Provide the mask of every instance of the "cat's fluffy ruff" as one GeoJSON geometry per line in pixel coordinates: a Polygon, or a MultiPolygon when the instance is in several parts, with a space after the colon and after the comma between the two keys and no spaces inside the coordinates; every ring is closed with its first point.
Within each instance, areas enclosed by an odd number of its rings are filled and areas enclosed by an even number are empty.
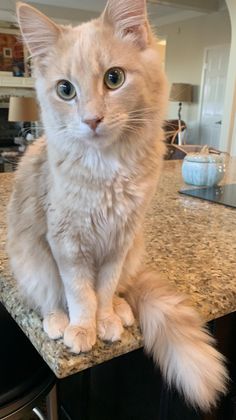
{"type": "MultiPolygon", "coordinates": [[[[57,26],[35,9],[22,3],[18,4],[18,17],[23,37],[29,48],[34,59],[34,70],[38,98],[41,106],[45,136],[28,149],[19,167],[9,209],[8,251],[14,272],[23,293],[31,305],[39,310],[44,318],[44,329],[53,339],[64,335],[64,342],[73,352],[88,351],[96,341],[96,330],[102,339],[114,341],[120,338],[124,325],[131,325],[133,321],[132,313],[127,303],[113,298],[120,279],[138,272],[140,260],[138,256],[142,249],[140,231],[147,206],[154,192],[164,150],[161,127],[166,105],[167,93],[166,83],[158,56],[156,42],[148,25],[144,0],[110,0],[102,16],[98,19],[74,28],[57,26]],[[113,66],[124,68],[126,75],[124,86],[113,92],[104,88],[104,73],[113,66]],[[62,79],[70,80],[74,84],[77,94],[76,99],[68,102],[60,99],[56,93],[57,82],[62,79]],[[102,121],[95,133],[85,121],[96,117],[102,121]]],[[[158,303],[162,293],[157,282],[155,287],[147,281],[147,289],[143,285],[142,276],[137,282],[137,290],[141,290],[140,301],[134,293],[131,303],[136,302],[147,348],[152,354],[170,383],[174,382],[191,403],[205,409],[215,402],[218,392],[224,392],[225,372],[220,355],[208,345],[209,339],[202,331],[196,315],[187,316],[184,309],[180,310],[179,322],[173,324],[174,311],[183,298],[174,299],[167,289],[166,305],[158,303]],[[189,357],[189,343],[194,335],[198,355],[189,357]],[[199,387],[204,391],[207,386],[211,390],[203,395],[194,391],[199,387]],[[209,365],[208,382],[204,371],[207,360],[209,365]],[[186,349],[186,358],[181,365],[186,349]],[[156,340],[162,338],[160,346],[156,340]],[[148,291],[153,290],[153,298],[148,291]],[[158,335],[159,329],[164,334],[158,335]]]]}

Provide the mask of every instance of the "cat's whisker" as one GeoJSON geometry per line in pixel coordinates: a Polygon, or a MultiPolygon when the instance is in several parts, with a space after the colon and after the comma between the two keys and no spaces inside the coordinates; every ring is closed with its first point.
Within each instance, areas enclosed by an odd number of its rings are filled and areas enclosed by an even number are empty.
{"type": "Polygon", "coordinates": [[[34,130],[32,129],[34,128],[29,127],[21,129],[21,131],[22,135],[26,135],[30,132],[34,130]]]}
{"type": "Polygon", "coordinates": [[[149,122],[154,120],[155,118],[153,116],[147,115],[147,116],[131,115],[133,116],[129,116],[128,121],[149,121],[149,122]]]}
{"type": "Polygon", "coordinates": [[[147,107],[145,108],[141,108],[134,110],[129,111],[128,115],[129,113],[129,115],[133,114],[137,114],[138,112],[138,114],[148,112],[155,112],[156,114],[156,107],[147,107]]]}
{"type": "Polygon", "coordinates": [[[156,113],[156,107],[142,107],[144,108],[139,108],[132,110],[129,111],[129,114],[140,112],[155,111],[156,113]]]}
{"type": "Polygon", "coordinates": [[[131,117],[136,117],[136,116],[141,118],[144,117],[150,116],[150,117],[156,114],[156,113],[154,114],[150,112],[145,112],[147,113],[143,112],[137,112],[135,113],[128,113],[128,116],[131,117]]]}
{"type": "Polygon", "coordinates": [[[124,122],[121,120],[122,121],[116,120],[118,121],[113,121],[109,124],[109,128],[111,129],[115,129],[116,128],[120,125],[123,129],[127,129],[128,128],[134,131],[135,129],[138,134],[138,130],[147,123],[153,122],[153,119],[141,118],[129,118],[128,120],[124,122]]]}
{"type": "Polygon", "coordinates": [[[148,118],[150,119],[146,118],[129,118],[129,120],[127,121],[132,122],[152,122],[153,120],[153,118],[148,118]]]}
{"type": "Polygon", "coordinates": [[[140,130],[140,128],[132,126],[124,126],[123,129],[124,131],[128,131],[136,134],[139,134],[140,130]]]}
{"type": "Polygon", "coordinates": [[[44,126],[38,127],[38,128],[46,130],[47,129],[52,130],[50,129],[55,130],[59,130],[63,129],[68,130],[71,128],[67,126],[65,127],[66,126],[61,126],[61,127],[57,125],[53,126],[44,126]]]}

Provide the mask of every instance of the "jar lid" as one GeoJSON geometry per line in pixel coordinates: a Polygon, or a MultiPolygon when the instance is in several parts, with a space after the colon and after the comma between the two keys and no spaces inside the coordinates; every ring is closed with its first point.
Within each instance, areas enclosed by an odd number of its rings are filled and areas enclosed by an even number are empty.
{"type": "Polygon", "coordinates": [[[208,153],[210,154],[204,153],[190,153],[186,155],[184,159],[185,161],[209,163],[223,163],[224,161],[224,156],[221,154],[214,154],[208,153]]]}
{"type": "Polygon", "coordinates": [[[211,163],[224,163],[224,154],[220,153],[210,153],[210,150],[208,145],[204,145],[200,151],[201,152],[193,153],[189,153],[185,156],[184,160],[192,162],[211,163]]]}

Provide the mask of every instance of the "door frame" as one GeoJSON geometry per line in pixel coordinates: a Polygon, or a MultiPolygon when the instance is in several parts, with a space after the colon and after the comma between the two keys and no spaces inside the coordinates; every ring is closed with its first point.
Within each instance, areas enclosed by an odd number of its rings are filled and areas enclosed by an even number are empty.
{"type": "MultiPolygon", "coordinates": [[[[229,56],[230,54],[230,50],[231,44],[229,43],[225,43],[227,44],[222,44],[212,45],[205,47],[204,46],[203,60],[201,76],[200,92],[199,99],[198,121],[198,132],[199,144],[202,144],[200,143],[201,137],[200,138],[201,130],[201,120],[203,101],[204,83],[205,77],[206,67],[205,67],[207,52],[210,48],[211,50],[226,47],[230,48],[229,49],[229,56]]],[[[226,85],[227,83],[228,71],[227,70],[226,77],[226,85]]],[[[224,117],[224,112],[223,110],[222,121],[224,117]]],[[[225,92],[224,103],[225,103],[226,94],[225,92]]],[[[221,125],[221,129],[222,131],[222,127],[221,125]]]]}

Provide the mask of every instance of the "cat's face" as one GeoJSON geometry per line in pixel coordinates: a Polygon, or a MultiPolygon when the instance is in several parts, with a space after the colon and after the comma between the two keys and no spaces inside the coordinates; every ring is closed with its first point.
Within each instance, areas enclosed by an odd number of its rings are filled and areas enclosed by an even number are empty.
{"type": "MultiPolygon", "coordinates": [[[[157,108],[159,108],[159,118],[162,118],[163,77],[155,44],[149,29],[146,24],[145,9],[132,9],[132,17],[129,12],[124,25],[124,9],[114,11],[112,0],[104,15],[100,18],[75,28],[60,28],[54,25],[50,21],[44,20],[44,31],[48,32],[48,43],[39,54],[35,53],[33,41],[29,41],[35,60],[35,73],[37,80],[37,89],[42,111],[43,120],[46,131],[62,136],[68,141],[86,144],[99,148],[103,148],[121,139],[131,135],[137,136],[153,117],[157,118],[157,108]],[[130,17],[132,24],[130,27],[130,17]],[[137,18],[135,22],[131,20],[137,18]]],[[[137,2],[144,5],[144,1],[137,2]]],[[[120,1],[121,6],[125,2],[120,1]]]]}

